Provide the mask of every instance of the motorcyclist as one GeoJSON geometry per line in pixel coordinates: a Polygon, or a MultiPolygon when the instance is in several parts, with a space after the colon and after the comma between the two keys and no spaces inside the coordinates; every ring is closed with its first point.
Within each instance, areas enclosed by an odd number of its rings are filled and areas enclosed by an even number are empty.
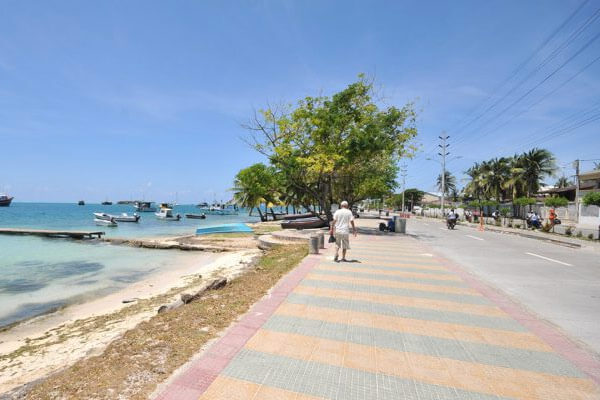
{"type": "Polygon", "coordinates": [[[455,209],[451,209],[451,210],[447,215],[447,226],[449,229],[453,229],[456,224],[457,216],[457,215],[454,210],[455,209]]]}

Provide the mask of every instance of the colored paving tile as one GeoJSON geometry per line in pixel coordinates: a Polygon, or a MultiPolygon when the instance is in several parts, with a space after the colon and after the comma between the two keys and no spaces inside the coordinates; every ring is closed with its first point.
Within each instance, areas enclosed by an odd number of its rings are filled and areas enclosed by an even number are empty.
{"type": "Polygon", "coordinates": [[[549,330],[548,338],[560,335],[531,316],[516,316],[506,300],[499,301],[499,295],[491,296],[467,274],[431,255],[429,250],[412,238],[392,236],[364,236],[352,242],[351,258],[358,262],[334,263],[330,252],[323,256],[310,256],[217,342],[168,386],[158,399],[288,399],[303,400],[326,399],[538,399],[600,399],[597,375],[586,375],[599,364],[572,357],[575,363],[566,359],[564,345],[559,351],[527,327],[549,330]]]}

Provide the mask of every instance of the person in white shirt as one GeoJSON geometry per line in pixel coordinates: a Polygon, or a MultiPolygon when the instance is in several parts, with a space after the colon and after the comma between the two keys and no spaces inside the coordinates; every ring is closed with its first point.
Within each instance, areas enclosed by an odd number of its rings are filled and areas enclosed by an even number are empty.
{"type": "Polygon", "coordinates": [[[346,261],[346,252],[350,247],[349,242],[350,226],[352,226],[354,237],[358,234],[354,223],[354,219],[352,211],[348,209],[348,201],[341,201],[341,208],[336,211],[333,216],[333,220],[331,224],[330,234],[334,236],[336,240],[336,251],[334,259],[337,263],[339,256],[339,249],[342,248],[342,261],[346,261]]]}

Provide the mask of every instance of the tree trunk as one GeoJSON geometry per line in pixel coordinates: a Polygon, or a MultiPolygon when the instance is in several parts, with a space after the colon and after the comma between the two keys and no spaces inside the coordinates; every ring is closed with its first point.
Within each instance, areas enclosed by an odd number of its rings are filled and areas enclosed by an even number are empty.
{"type": "Polygon", "coordinates": [[[265,221],[264,217],[260,208],[260,207],[261,206],[257,207],[257,211],[258,210],[261,222],[265,222],[265,221]]]}

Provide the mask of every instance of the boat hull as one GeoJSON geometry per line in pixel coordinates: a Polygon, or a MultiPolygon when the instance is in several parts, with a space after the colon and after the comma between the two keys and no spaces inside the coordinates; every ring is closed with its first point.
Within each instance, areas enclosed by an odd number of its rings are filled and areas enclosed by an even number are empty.
{"type": "Polygon", "coordinates": [[[204,214],[185,214],[185,217],[191,219],[205,219],[206,217],[206,215],[204,214]]]}
{"type": "Polygon", "coordinates": [[[234,223],[230,224],[225,224],[209,226],[201,227],[196,229],[196,235],[212,234],[221,233],[251,233],[254,231],[249,226],[243,223],[234,223]]]}
{"type": "Polygon", "coordinates": [[[318,228],[327,227],[328,225],[327,221],[321,219],[316,217],[308,218],[292,220],[285,221],[281,223],[282,229],[313,229],[318,228]]]}
{"type": "Polygon", "coordinates": [[[11,203],[13,199],[13,197],[8,197],[8,198],[0,200],[0,207],[6,207],[10,206],[11,203]]]}
{"type": "Polygon", "coordinates": [[[116,227],[119,225],[115,222],[110,220],[103,219],[99,219],[98,218],[94,219],[94,221],[96,224],[97,225],[111,227],[116,227]]]}

